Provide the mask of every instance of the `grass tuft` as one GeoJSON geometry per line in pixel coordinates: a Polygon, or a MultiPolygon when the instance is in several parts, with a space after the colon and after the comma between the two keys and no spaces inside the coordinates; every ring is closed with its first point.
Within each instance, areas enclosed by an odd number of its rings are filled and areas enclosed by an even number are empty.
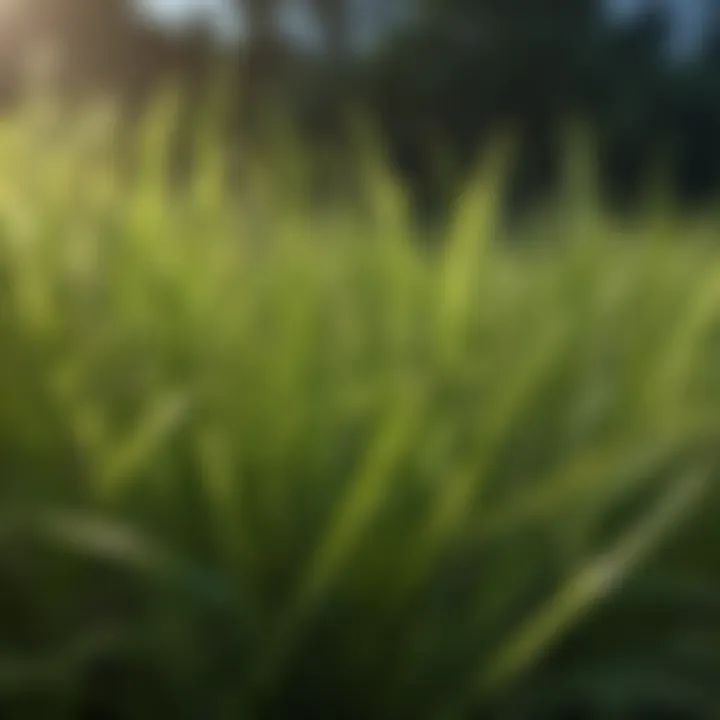
{"type": "Polygon", "coordinates": [[[295,145],[287,144],[288,165],[248,157],[242,182],[230,182],[221,144],[204,123],[189,184],[168,174],[168,136],[173,104],[168,99],[137,134],[138,164],[130,180],[116,130],[101,116],[71,123],[40,113],[4,120],[0,132],[0,712],[3,717],[384,718],[556,717],[575,709],[599,717],[639,717],[670,705],[685,717],[708,718],[720,711],[716,601],[720,589],[718,527],[720,301],[713,219],[694,224],[654,216],[626,226],[599,212],[588,197],[570,193],[560,211],[509,236],[499,221],[502,152],[463,193],[442,243],[431,252],[417,237],[402,188],[366,149],[359,206],[308,192],[312,170],[295,145]]]}

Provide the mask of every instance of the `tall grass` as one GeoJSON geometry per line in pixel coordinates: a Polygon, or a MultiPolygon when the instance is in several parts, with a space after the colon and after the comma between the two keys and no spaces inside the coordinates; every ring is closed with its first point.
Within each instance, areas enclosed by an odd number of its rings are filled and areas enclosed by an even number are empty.
{"type": "Polygon", "coordinates": [[[401,190],[388,173],[364,155],[362,212],[332,200],[319,205],[308,197],[304,162],[287,148],[280,164],[246,164],[242,189],[226,182],[226,158],[207,127],[199,133],[192,181],[174,186],[167,180],[167,120],[160,105],[136,138],[140,164],[128,183],[111,127],[95,120],[65,125],[40,112],[5,120],[0,130],[0,707],[2,717],[372,718],[559,717],[563,711],[616,719],[672,708],[691,718],[720,713],[720,558],[717,436],[720,424],[720,266],[711,239],[720,226],[711,219],[692,227],[646,217],[633,228],[618,225],[571,196],[558,214],[525,230],[540,243],[505,243],[497,216],[500,176],[491,162],[458,200],[453,221],[436,253],[418,243],[401,190]]]}

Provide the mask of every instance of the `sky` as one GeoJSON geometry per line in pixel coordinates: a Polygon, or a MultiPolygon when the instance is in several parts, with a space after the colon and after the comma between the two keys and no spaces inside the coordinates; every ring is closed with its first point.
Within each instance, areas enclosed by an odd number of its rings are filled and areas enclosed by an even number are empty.
{"type": "Polygon", "coordinates": [[[703,32],[707,27],[707,19],[710,15],[714,5],[718,4],[720,0],[605,0],[610,12],[621,18],[632,18],[654,6],[667,8],[670,14],[673,35],[671,43],[673,52],[682,55],[691,52],[700,45],[703,36],[703,32]]]}
{"type": "MultiPolygon", "coordinates": [[[[678,54],[685,54],[697,47],[702,35],[709,9],[720,0],[605,0],[611,13],[621,18],[631,18],[652,5],[667,6],[671,14],[673,29],[673,51],[678,54]]],[[[190,20],[205,18],[224,35],[231,36],[238,31],[237,23],[233,23],[232,0],[136,0],[149,14],[165,23],[174,24],[182,24],[190,20]]],[[[312,41],[312,29],[296,7],[294,13],[290,13],[288,28],[290,32],[301,40],[312,41]]],[[[295,0],[295,5],[300,5],[302,0],[295,0]]]]}
{"type": "Polygon", "coordinates": [[[200,18],[207,21],[224,35],[229,36],[235,33],[237,29],[232,8],[233,0],[134,0],[142,11],[151,17],[169,25],[182,25],[200,18]]]}
{"type": "MultiPolygon", "coordinates": [[[[208,22],[226,37],[230,38],[237,37],[242,28],[242,22],[237,20],[235,9],[237,0],[133,0],[147,15],[158,20],[166,25],[178,26],[201,19],[208,22]]],[[[284,0],[285,10],[283,25],[286,33],[310,47],[317,46],[320,36],[312,21],[312,17],[304,10],[307,6],[307,0],[284,0]]],[[[378,18],[378,10],[382,8],[386,0],[366,0],[361,4],[355,0],[355,9],[365,8],[365,12],[356,12],[355,40],[362,44],[377,36],[378,18]],[[376,8],[373,13],[366,8],[376,8]]],[[[400,8],[402,3],[395,1],[400,8]]],[[[387,6],[384,15],[388,16],[387,6]]]]}

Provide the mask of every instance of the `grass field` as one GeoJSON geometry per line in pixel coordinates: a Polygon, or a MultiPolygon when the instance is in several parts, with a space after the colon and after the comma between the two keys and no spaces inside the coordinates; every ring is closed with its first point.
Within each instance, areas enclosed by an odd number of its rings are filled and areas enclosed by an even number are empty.
{"type": "Polygon", "coordinates": [[[533,241],[504,243],[495,212],[500,191],[491,162],[458,200],[452,222],[436,251],[418,243],[401,193],[389,176],[367,162],[362,213],[336,202],[315,208],[303,194],[302,164],[288,161],[283,176],[256,165],[242,194],[225,185],[222,148],[202,133],[191,185],[170,189],[166,181],[162,113],[143,126],[137,178],[123,182],[112,135],[95,120],[64,127],[32,112],[0,127],[0,716],[11,718],[591,718],[716,717],[720,714],[720,267],[717,242],[720,221],[677,222],[658,211],[621,226],[572,193],[556,212],[524,229],[533,241]]]}

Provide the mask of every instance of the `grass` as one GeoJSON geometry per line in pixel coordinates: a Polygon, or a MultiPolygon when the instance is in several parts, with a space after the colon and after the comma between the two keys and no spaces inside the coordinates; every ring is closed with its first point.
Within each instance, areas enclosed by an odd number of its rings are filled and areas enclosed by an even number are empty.
{"type": "Polygon", "coordinates": [[[718,487],[720,276],[713,219],[678,224],[656,213],[629,227],[600,214],[580,197],[568,196],[558,212],[519,231],[535,237],[533,244],[505,242],[497,217],[500,176],[491,162],[460,198],[442,246],[430,252],[417,239],[401,190],[381,167],[363,154],[362,212],[338,200],[317,207],[307,196],[303,160],[246,165],[250,184],[230,190],[221,147],[207,128],[198,134],[197,166],[188,185],[167,183],[167,122],[160,106],[138,135],[138,173],[126,183],[113,133],[97,119],[65,125],[42,113],[7,119],[0,130],[0,703],[3,717],[356,718],[587,717],[635,717],[672,708],[683,717],[715,717],[720,710],[718,487]]]}

